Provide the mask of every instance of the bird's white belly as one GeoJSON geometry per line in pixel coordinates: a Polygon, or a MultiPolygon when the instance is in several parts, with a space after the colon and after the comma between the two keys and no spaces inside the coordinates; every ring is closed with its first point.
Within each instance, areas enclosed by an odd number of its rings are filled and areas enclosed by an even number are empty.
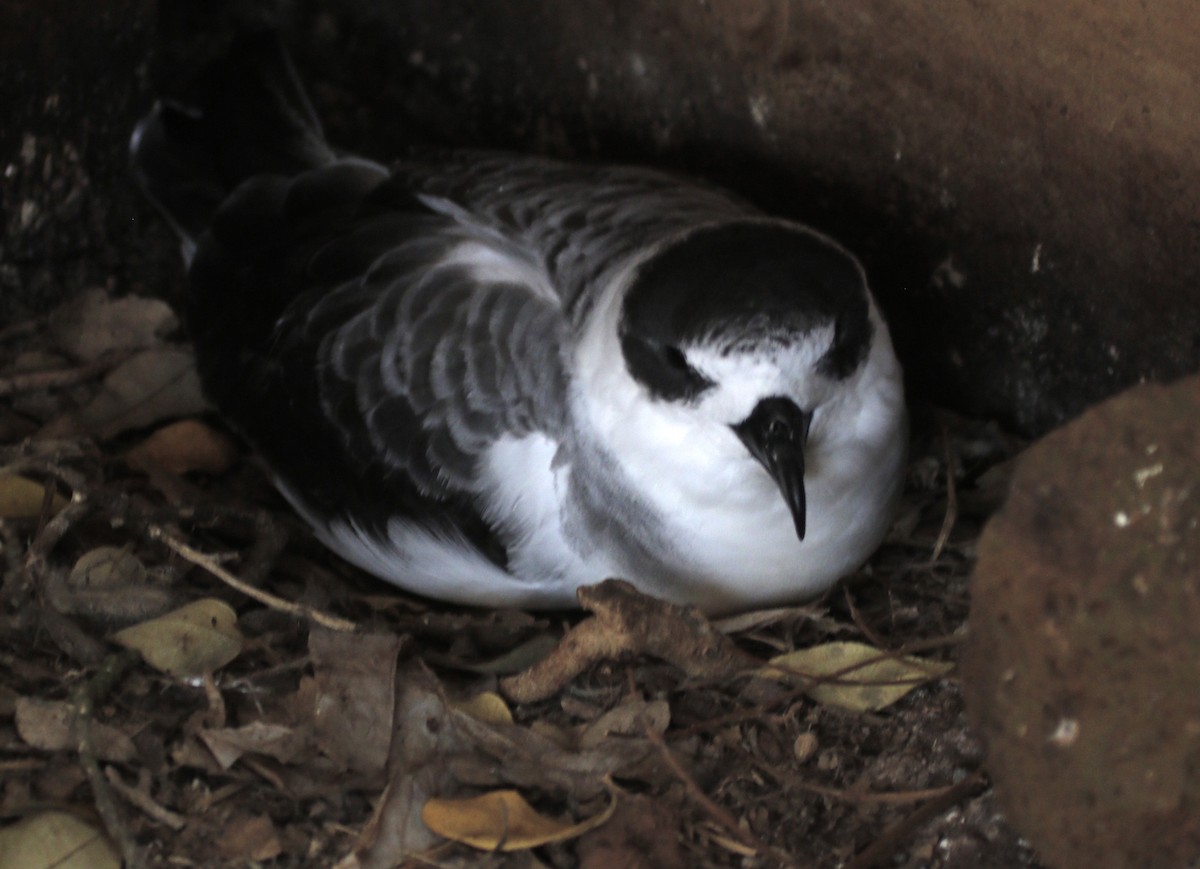
{"type": "Polygon", "coordinates": [[[808,529],[804,540],[798,539],[790,513],[777,487],[759,468],[752,468],[749,473],[762,479],[746,479],[739,488],[726,491],[721,502],[683,514],[677,524],[684,560],[673,577],[642,577],[645,587],[680,602],[697,604],[708,613],[782,604],[813,596],[856,567],[884,536],[892,504],[892,492],[869,487],[830,497],[834,488],[810,477],[808,481],[808,529]]]}

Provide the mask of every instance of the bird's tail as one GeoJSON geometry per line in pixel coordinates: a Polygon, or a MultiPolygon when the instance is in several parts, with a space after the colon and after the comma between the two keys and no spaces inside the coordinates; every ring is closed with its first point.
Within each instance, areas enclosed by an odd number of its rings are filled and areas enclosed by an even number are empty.
{"type": "Polygon", "coordinates": [[[184,99],[159,101],[135,129],[131,141],[131,158],[134,174],[145,192],[181,235],[187,257],[221,203],[244,180],[258,174],[292,174],[331,161],[335,155],[325,141],[319,121],[297,77],[286,51],[274,30],[245,34],[235,39],[225,57],[203,70],[184,99]]]}

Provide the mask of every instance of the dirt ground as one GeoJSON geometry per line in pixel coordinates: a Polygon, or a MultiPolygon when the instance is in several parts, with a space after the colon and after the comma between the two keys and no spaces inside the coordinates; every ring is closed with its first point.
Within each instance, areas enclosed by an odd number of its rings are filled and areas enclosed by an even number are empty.
{"type": "Polygon", "coordinates": [[[556,677],[528,669],[586,615],[464,609],[414,598],[373,580],[327,553],[293,517],[257,466],[210,417],[196,411],[186,366],[164,383],[127,376],[145,354],[187,357],[178,323],[160,302],[118,303],[101,292],[47,318],[16,324],[0,332],[0,494],[5,570],[0,606],[0,825],[60,809],[107,833],[128,866],[576,866],[1033,867],[1033,853],[1004,822],[980,769],[981,751],[967,730],[955,673],[929,679],[895,703],[870,711],[846,709],[806,684],[754,674],[764,660],[794,650],[854,640],[882,651],[953,663],[965,631],[970,573],[981,525],[1003,496],[1007,461],[1020,445],[990,426],[929,409],[917,413],[906,496],[893,532],[866,568],[808,606],[743,616],[714,624],[636,596],[627,602],[641,627],[605,653],[577,656],[560,646],[556,677]],[[459,797],[517,788],[550,829],[542,845],[507,814],[488,851],[431,837],[417,819],[432,796],[459,797]],[[123,649],[118,632],[200,600],[218,636],[216,658],[173,668],[159,653],[205,639],[193,633],[123,649]],[[515,702],[513,673],[525,670],[544,698],[515,702]],[[508,712],[466,715],[457,701],[482,695],[508,712]],[[252,585],[253,598],[213,575],[223,571],[252,585]]]}

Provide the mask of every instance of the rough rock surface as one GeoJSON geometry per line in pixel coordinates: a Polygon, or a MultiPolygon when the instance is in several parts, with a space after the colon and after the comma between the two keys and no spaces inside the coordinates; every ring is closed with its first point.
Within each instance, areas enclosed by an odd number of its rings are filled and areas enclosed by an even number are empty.
{"type": "Polygon", "coordinates": [[[1200,408],[1200,375],[1169,386],[1139,386],[1093,409],[1034,445],[1021,457],[1007,504],[985,529],[973,582],[969,642],[961,665],[969,719],[986,746],[987,764],[1010,819],[1052,865],[1060,867],[1184,867],[1200,859],[1200,408]]]}
{"type": "Polygon", "coordinates": [[[472,0],[113,0],[99,9],[63,0],[14,0],[0,10],[0,103],[8,107],[1,130],[0,322],[50,307],[92,283],[169,293],[180,287],[176,244],[127,180],[125,151],[130,127],[152,98],[151,82],[179,86],[190,69],[168,50],[146,65],[159,36],[204,53],[213,24],[275,15],[337,143],[388,159],[414,144],[503,147],[570,157],[648,163],[713,179],[773,211],[821,226],[861,254],[891,322],[915,394],[1036,434],[1136,381],[1180,376],[1200,365],[1200,78],[1200,23],[1191,0],[1101,5],[1085,0],[940,3],[933,0],[818,3],[801,0],[533,0],[481,3],[472,0]]]}

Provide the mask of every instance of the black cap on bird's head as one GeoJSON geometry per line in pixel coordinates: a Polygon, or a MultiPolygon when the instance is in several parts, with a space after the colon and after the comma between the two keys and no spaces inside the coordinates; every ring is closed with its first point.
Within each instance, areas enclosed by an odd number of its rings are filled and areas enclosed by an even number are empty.
{"type": "Polygon", "coordinates": [[[867,356],[872,336],[867,291],[861,267],[848,253],[827,239],[803,228],[771,223],[744,222],[702,228],[655,254],[640,267],[625,297],[618,327],[622,350],[630,375],[658,399],[689,400],[703,392],[712,382],[686,364],[683,348],[704,345],[735,352],[799,340],[819,329],[833,326],[833,342],[817,364],[819,373],[838,380],[850,376],[867,356]]]}
{"type": "MultiPolygon", "coordinates": [[[[866,360],[873,335],[865,277],[856,260],[833,242],[804,228],[776,223],[743,222],[702,228],[653,255],[640,267],[626,295],[617,328],[628,373],[656,400],[696,403],[717,383],[688,362],[688,351],[699,347],[725,356],[769,354],[819,340],[830,342],[812,355],[813,377],[834,382],[848,379],[866,360]]],[[[729,426],[778,487],[794,519],[797,537],[805,536],[804,450],[814,409],[785,394],[760,395],[751,412],[729,426]]]]}

